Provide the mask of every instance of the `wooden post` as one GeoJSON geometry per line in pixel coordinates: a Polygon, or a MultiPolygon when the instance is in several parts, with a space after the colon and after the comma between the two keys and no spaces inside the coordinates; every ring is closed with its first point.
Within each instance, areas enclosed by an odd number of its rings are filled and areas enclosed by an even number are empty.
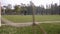
{"type": "Polygon", "coordinates": [[[36,34],[36,30],[34,29],[36,28],[35,24],[36,26],[35,21],[35,15],[34,6],[32,6],[33,12],[32,12],[33,24],[33,33],[36,34]]]}
{"type": "Polygon", "coordinates": [[[30,1],[32,9],[32,14],[33,22],[32,26],[33,24],[32,29],[33,27],[33,33],[36,34],[36,33],[35,27],[36,28],[35,24],[36,26],[35,21],[35,12],[34,3],[33,5],[32,1],[30,1]]]}
{"type": "Polygon", "coordinates": [[[32,12],[33,16],[32,14],[33,21],[33,25],[35,25],[35,15],[34,6],[32,6],[33,10],[33,14],[32,12]]]}
{"type": "Polygon", "coordinates": [[[30,1],[32,8],[32,15],[33,21],[33,25],[35,25],[35,12],[34,3],[33,5],[32,1],[30,1]]]}

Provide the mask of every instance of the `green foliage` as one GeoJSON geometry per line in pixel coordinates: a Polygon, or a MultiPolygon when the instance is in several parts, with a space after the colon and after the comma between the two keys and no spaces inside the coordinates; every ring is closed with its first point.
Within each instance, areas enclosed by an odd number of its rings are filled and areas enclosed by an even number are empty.
{"type": "Polygon", "coordinates": [[[20,5],[15,5],[14,8],[14,10],[17,14],[20,13],[21,9],[20,5]]]}
{"type": "MultiPolygon", "coordinates": [[[[51,6],[49,5],[46,6],[46,10],[42,4],[41,6],[35,6],[33,2],[30,2],[30,5],[29,6],[27,6],[25,4],[22,3],[22,5],[16,5],[14,6],[14,9],[11,10],[11,4],[8,4],[8,6],[2,6],[6,8],[6,11],[5,14],[7,14],[8,15],[8,12],[11,15],[11,13],[14,13],[15,15],[18,15],[19,14],[20,15],[20,14],[24,14],[24,15],[32,15],[32,13],[34,11],[36,15],[60,15],[60,10],[59,9],[60,7],[57,5],[57,3],[54,4],[51,4],[51,6]],[[33,6],[35,7],[33,8],[33,6]],[[35,9],[33,10],[33,9],[35,9]],[[14,10],[14,11],[13,11],[14,10]],[[25,12],[26,11],[26,12],[25,12]]],[[[4,14],[2,10],[2,14],[4,14]]]]}

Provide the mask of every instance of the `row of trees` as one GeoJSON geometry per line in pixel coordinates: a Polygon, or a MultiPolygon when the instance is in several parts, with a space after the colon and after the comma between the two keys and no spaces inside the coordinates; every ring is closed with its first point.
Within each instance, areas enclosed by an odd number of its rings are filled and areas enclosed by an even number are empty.
{"type": "MultiPolygon", "coordinates": [[[[15,5],[13,10],[11,4],[8,4],[8,6],[5,6],[1,7],[2,11],[1,14],[4,15],[32,15],[32,10],[33,12],[32,5],[31,3],[33,2],[30,2],[30,5],[26,6],[25,4],[21,3],[21,5],[15,5]]],[[[34,9],[36,10],[34,10],[36,15],[53,15],[57,14],[60,15],[60,4],[59,6],[55,3],[56,4],[52,4],[48,6],[47,4],[46,9],[45,9],[43,5],[41,6],[35,6],[34,4],[34,9]]]]}

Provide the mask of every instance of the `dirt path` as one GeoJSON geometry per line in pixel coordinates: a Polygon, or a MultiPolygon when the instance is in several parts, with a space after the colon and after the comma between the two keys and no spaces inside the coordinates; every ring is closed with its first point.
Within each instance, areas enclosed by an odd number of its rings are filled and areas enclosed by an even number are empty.
{"type": "MultiPolygon", "coordinates": [[[[29,26],[33,25],[32,24],[32,22],[22,23],[15,23],[6,19],[2,18],[1,17],[1,21],[4,22],[5,25],[8,25],[18,27],[29,26]]],[[[56,22],[56,23],[60,22],[60,21],[43,21],[45,22],[35,22],[36,24],[43,23],[55,23],[56,22]]]]}

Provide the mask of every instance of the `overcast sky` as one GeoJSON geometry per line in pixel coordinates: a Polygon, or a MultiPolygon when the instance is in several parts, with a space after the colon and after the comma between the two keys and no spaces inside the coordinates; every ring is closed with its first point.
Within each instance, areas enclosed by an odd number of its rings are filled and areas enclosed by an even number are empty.
{"type": "Polygon", "coordinates": [[[5,0],[1,0],[1,4],[4,5],[12,4],[13,5],[17,4],[20,5],[20,3],[29,4],[30,1],[31,1],[37,6],[42,5],[46,6],[44,5],[48,5],[52,3],[53,1],[53,4],[56,3],[59,5],[59,0],[5,0]]]}

